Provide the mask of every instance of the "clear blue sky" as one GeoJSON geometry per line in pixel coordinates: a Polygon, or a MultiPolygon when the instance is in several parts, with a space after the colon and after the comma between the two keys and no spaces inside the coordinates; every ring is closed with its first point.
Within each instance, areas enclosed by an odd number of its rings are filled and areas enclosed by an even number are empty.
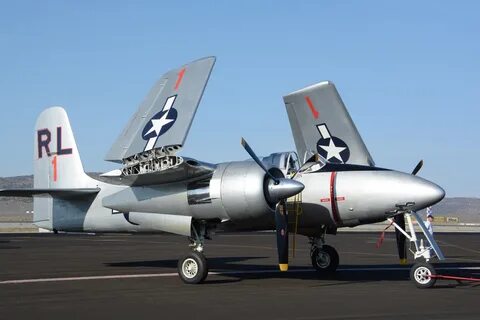
{"type": "Polygon", "coordinates": [[[103,161],[106,152],[155,81],[165,72],[192,60],[209,55],[217,55],[217,62],[182,154],[210,162],[245,159],[249,157],[240,146],[240,137],[245,136],[257,153],[267,155],[272,152],[294,150],[294,145],[281,95],[322,80],[334,81],[378,166],[410,171],[421,158],[426,161],[420,175],[442,185],[450,196],[479,196],[480,80],[480,1],[237,1],[54,1],[2,1],[0,5],[0,134],[2,141],[0,176],[30,174],[32,170],[33,127],[40,110],[52,105],[63,105],[69,114],[85,168],[89,171],[105,171],[115,168],[114,164],[103,161]]]}

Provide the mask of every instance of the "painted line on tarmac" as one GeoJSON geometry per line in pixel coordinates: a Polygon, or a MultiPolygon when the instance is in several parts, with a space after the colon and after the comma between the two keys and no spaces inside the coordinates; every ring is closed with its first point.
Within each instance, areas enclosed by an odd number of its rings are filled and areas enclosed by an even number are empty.
{"type": "MultiPolygon", "coordinates": [[[[56,282],[75,281],[98,280],[121,279],[147,278],[164,277],[178,277],[178,272],[172,273],[162,273],[140,274],[109,275],[101,276],[90,276],[70,277],[48,278],[24,279],[0,281],[0,284],[20,284],[33,283],[56,282]]],[[[376,272],[381,271],[408,271],[409,267],[373,267],[375,268],[366,267],[364,268],[338,268],[337,271],[364,272],[372,271],[376,272]]],[[[270,270],[243,270],[229,271],[209,272],[208,275],[225,275],[248,274],[256,274],[279,273],[282,271],[276,270],[270,270]]],[[[480,270],[480,267],[437,267],[436,270],[480,270]]],[[[316,272],[314,269],[302,269],[300,270],[291,270],[286,273],[307,273],[316,272]]]]}
{"type": "Polygon", "coordinates": [[[17,284],[30,283],[51,282],[74,281],[94,280],[113,279],[120,279],[141,278],[164,277],[178,276],[178,273],[159,273],[155,274],[142,274],[120,275],[93,276],[71,277],[49,278],[25,279],[0,281],[0,284],[17,284]]]}

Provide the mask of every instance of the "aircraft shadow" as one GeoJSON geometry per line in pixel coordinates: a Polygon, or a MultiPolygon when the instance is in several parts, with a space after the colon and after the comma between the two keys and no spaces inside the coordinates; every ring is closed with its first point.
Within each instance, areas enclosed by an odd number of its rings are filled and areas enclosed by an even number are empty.
{"type": "MultiPolygon", "coordinates": [[[[279,272],[275,265],[270,265],[250,263],[246,264],[240,263],[247,261],[251,262],[256,259],[264,259],[268,257],[246,257],[217,257],[208,258],[209,268],[210,272],[219,272],[224,279],[207,279],[204,284],[213,284],[235,282],[247,280],[274,279],[290,279],[314,281],[323,281],[318,283],[319,286],[336,286],[354,283],[389,281],[409,281],[410,269],[412,265],[402,266],[395,264],[372,265],[360,264],[340,265],[338,271],[333,274],[322,274],[315,272],[310,266],[300,267],[295,266],[287,272],[279,272]]],[[[457,268],[476,267],[480,267],[480,263],[433,263],[437,270],[437,274],[458,276],[461,277],[472,277],[472,270],[457,269],[457,268]],[[445,271],[441,268],[447,268],[445,271]]],[[[105,263],[106,266],[113,267],[137,267],[170,268],[176,271],[178,260],[170,260],[131,261],[127,262],[117,262],[105,263]]],[[[478,286],[479,283],[448,281],[437,281],[435,288],[439,289],[446,288],[451,288],[464,285],[473,286],[478,286]]]]}
{"type": "MultiPolygon", "coordinates": [[[[256,259],[264,259],[268,257],[260,257],[230,257],[208,258],[208,266],[211,271],[220,269],[224,270],[228,269],[232,269],[232,266],[238,267],[242,267],[241,271],[242,270],[250,269],[250,265],[240,265],[235,263],[256,259]]],[[[158,260],[140,261],[118,262],[105,263],[106,266],[113,267],[144,267],[167,268],[177,268],[178,260],[176,259],[169,259],[165,260],[158,260]]],[[[253,270],[255,270],[254,267],[253,265],[253,270]]]]}

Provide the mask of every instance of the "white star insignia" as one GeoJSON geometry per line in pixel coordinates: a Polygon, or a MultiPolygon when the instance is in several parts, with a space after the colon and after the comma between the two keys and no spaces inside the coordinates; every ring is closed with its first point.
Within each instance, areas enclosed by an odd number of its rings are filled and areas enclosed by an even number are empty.
{"type": "Polygon", "coordinates": [[[144,135],[147,135],[154,131],[155,131],[156,135],[158,136],[163,126],[175,120],[171,119],[167,119],[168,113],[170,112],[165,112],[165,114],[159,119],[153,119],[151,120],[152,124],[152,126],[148,132],[144,135]]]}
{"type": "Polygon", "coordinates": [[[327,160],[329,160],[332,158],[336,158],[342,162],[343,164],[343,159],[341,158],[340,153],[341,152],[347,148],[343,147],[336,147],[332,139],[331,138],[328,146],[324,146],[320,145],[319,146],[327,152],[327,160]]]}

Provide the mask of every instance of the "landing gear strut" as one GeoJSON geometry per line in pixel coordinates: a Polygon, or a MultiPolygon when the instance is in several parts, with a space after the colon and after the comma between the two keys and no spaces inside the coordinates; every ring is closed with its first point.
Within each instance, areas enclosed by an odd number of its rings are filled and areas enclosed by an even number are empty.
{"type": "Polygon", "coordinates": [[[324,235],[321,238],[315,237],[310,238],[311,248],[310,254],[311,258],[312,265],[317,272],[324,274],[334,273],[339,265],[339,256],[337,251],[331,246],[325,244],[324,235]]]}
{"type": "Polygon", "coordinates": [[[414,256],[415,260],[423,258],[426,262],[418,262],[414,264],[410,271],[410,280],[419,288],[430,288],[436,283],[436,272],[433,266],[429,262],[432,258],[432,254],[438,258],[441,261],[446,260],[438,245],[427,229],[420,216],[414,211],[399,212],[399,214],[404,214],[408,224],[410,234],[405,230],[394,222],[390,217],[389,221],[412,243],[414,250],[410,249],[414,256]],[[412,221],[412,216],[414,216],[428,243],[427,245],[424,245],[423,240],[417,238],[412,221]]]}
{"type": "Polygon", "coordinates": [[[190,284],[195,284],[202,283],[206,278],[208,274],[208,266],[207,261],[203,253],[205,239],[210,239],[213,232],[213,228],[205,222],[196,221],[192,223],[192,233],[193,237],[189,238],[191,251],[180,259],[179,260],[177,265],[178,273],[183,282],[190,284]]]}

